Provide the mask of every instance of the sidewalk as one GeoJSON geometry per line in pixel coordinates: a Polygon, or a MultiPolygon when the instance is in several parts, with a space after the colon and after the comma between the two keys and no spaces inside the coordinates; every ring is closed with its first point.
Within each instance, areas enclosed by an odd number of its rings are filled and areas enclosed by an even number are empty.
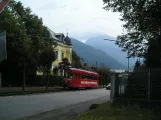
{"type": "MultiPolygon", "coordinates": [[[[25,91],[23,94],[22,87],[8,87],[0,88],[0,96],[5,96],[18,95],[33,94],[44,93],[55,92],[65,91],[69,91],[71,89],[65,88],[64,90],[64,88],[60,86],[57,86],[53,87],[48,87],[48,91],[46,92],[46,87],[25,87],[25,91]]],[[[98,89],[102,88],[104,87],[100,87],[98,89]]]]}
{"type": "Polygon", "coordinates": [[[95,99],[88,101],[73,105],[63,108],[50,111],[43,113],[42,113],[35,115],[23,118],[18,119],[20,120],[70,120],[74,117],[76,117],[76,116],[85,112],[89,110],[90,105],[95,104],[99,104],[104,103],[108,101],[109,101],[109,97],[107,96],[108,97],[103,97],[96,99],[95,99]]]}
{"type": "MultiPolygon", "coordinates": [[[[30,94],[40,93],[44,93],[46,89],[46,87],[25,87],[25,93],[23,93],[22,88],[23,87],[3,87],[5,88],[0,88],[0,96],[6,96],[15,95],[30,94]]],[[[48,91],[46,92],[55,92],[56,90],[56,92],[64,90],[63,87],[48,87],[48,91]]]]}

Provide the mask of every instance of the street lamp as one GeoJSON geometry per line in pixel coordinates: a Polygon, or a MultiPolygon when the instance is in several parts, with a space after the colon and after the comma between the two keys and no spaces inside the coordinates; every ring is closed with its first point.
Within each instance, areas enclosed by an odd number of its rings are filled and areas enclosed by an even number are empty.
{"type": "Polygon", "coordinates": [[[117,41],[115,40],[114,40],[106,38],[106,39],[103,40],[113,41],[117,41]]]}
{"type": "MultiPolygon", "coordinates": [[[[127,55],[128,53],[128,58],[127,56],[128,60],[128,74],[129,72],[129,49],[127,55]]],[[[111,39],[105,38],[104,40],[112,41],[116,41],[117,40],[113,40],[111,39]]]]}

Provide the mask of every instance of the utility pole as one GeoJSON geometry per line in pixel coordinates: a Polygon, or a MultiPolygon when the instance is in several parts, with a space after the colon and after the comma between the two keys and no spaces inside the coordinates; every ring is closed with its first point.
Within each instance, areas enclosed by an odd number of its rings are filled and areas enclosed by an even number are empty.
{"type": "Polygon", "coordinates": [[[96,62],[96,70],[97,68],[97,60],[96,62]]]}
{"type": "Polygon", "coordinates": [[[26,73],[26,69],[25,66],[26,68],[25,63],[25,59],[24,57],[23,64],[23,82],[22,91],[25,92],[25,88],[26,84],[25,82],[26,80],[25,81],[26,76],[25,71],[26,73]]]}
{"type": "Polygon", "coordinates": [[[128,51],[128,74],[129,72],[129,49],[128,51]]]}

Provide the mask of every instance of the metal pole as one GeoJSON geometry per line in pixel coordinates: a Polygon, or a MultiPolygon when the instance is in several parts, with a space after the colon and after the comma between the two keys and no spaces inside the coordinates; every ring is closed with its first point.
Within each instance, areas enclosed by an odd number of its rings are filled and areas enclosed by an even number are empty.
{"type": "Polygon", "coordinates": [[[128,74],[129,72],[129,56],[128,58],[128,74]]]}
{"type": "MultiPolygon", "coordinates": [[[[0,72],[0,89],[2,86],[2,72],[0,72]]],[[[2,60],[1,62],[0,60],[0,68],[1,66],[2,60]]]]}
{"type": "Polygon", "coordinates": [[[150,100],[150,83],[151,79],[150,81],[151,77],[151,69],[149,67],[148,76],[148,108],[150,108],[150,102],[149,104],[150,100]]]}
{"type": "Polygon", "coordinates": [[[148,101],[150,98],[150,83],[151,79],[150,81],[151,77],[151,69],[149,67],[149,69],[148,73],[149,71],[148,76],[148,101]]]}
{"type": "Polygon", "coordinates": [[[0,89],[2,85],[2,73],[0,71],[0,89]]]}
{"type": "Polygon", "coordinates": [[[24,93],[25,91],[25,90],[26,82],[25,84],[26,80],[25,81],[26,77],[26,73],[25,75],[26,71],[25,64],[25,59],[24,57],[24,61],[23,65],[24,63],[23,68],[23,85],[22,89],[24,93]]]}
{"type": "Polygon", "coordinates": [[[128,51],[128,75],[129,73],[129,49],[128,51]]]}
{"type": "Polygon", "coordinates": [[[114,74],[111,74],[110,78],[111,76],[110,80],[111,78],[111,85],[110,96],[110,100],[113,104],[113,102],[115,98],[115,85],[116,87],[115,83],[116,77],[114,74]]]}
{"type": "Polygon", "coordinates": [[[97,60],[96,62],[96,70],[97,68],[97,60]]]}
{"type": "Polygon", "coordinates": [[[106,85],[107,87],[108,80],[108,76],[106,76],[106,85]]]}

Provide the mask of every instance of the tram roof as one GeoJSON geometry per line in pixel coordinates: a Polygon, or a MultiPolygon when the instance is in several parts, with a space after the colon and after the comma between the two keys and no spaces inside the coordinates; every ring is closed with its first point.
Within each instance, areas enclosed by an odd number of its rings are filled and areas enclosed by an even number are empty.
{"type": "Polygon", "coordinates": [[[96,75],[100,75],[98,73],[94,72],[81,69],[75,68],[70,68],[70,70],[79,72],[84,73],[93,74],[96,75]]]}

